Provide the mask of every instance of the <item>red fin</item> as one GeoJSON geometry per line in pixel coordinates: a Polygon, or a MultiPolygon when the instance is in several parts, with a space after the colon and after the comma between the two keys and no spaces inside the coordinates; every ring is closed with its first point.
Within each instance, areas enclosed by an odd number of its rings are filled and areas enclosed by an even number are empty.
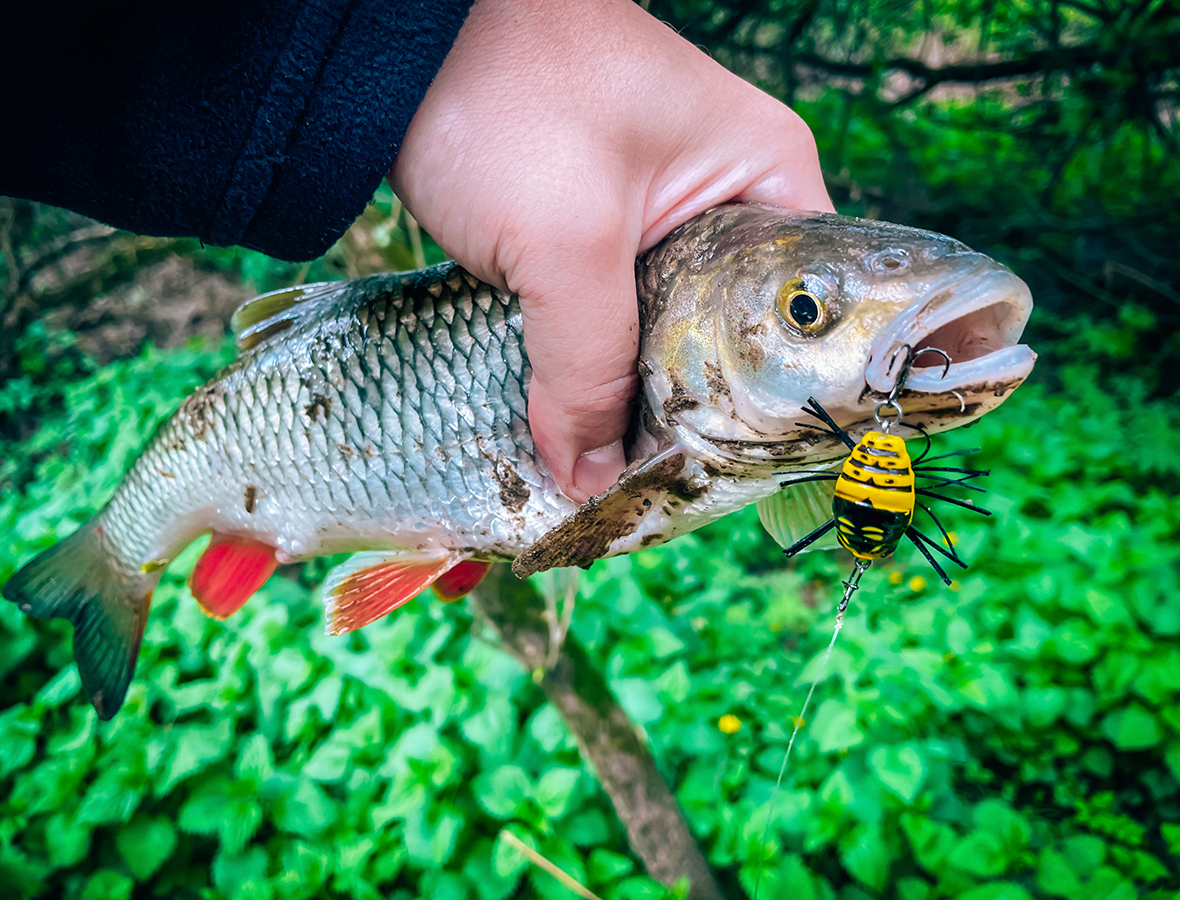
{"type": "Polygon", "coordinates": [[[328,575],[324,588],[324,596],[328,611],[328,634],[344,634],[368,624],[400,607],[416,596],[439,577],[465,558],[466,554],[407,552],[367,552],[356,554],[328,575]]]}
{"type": "Polygon", "coordinates": [[[277,567],[275,548],[248,538],[214,533],[210,542],[190,576],[190,590],[206,614],[218,619],[225,619],[237,611],[266,581],[277,567]]]}
{"type": "Polygon", "coordinates": [[[459,563],[439,576],[433,585],[436,595],[444,602],[454,602],[467,594],[479,584],[492,566],[491,562],[476,560],[467,560],[459,563]]]}

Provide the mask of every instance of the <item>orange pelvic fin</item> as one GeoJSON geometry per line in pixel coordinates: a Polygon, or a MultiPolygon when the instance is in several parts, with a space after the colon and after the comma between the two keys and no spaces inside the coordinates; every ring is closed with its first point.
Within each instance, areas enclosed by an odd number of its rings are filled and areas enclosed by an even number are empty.
{"type": "Polygon", "coordinates": [[[218,619],[225,619],[237,611],[267,580],[277,567],[275,548],[252,539],[214,532],[211,540],[190,576],[190,589],[205,614],[218,619]]]}
{"type": "Polygon", "coordinates": [[[436,594],[444,602],[453,602],[465,596],[479,584],[492,566],[491,562],[479,560],[464,560],[439,576],[432,586],[436,594]]]}
{"type": "Polygon", "coordinates": [[[368,624],[402,606],[454,567],[463,563],[470,554],[458,552],[438,551],[432,552],[412,551],[390,552],[359,552],[328,574],[324,587],[324,598],[328,613],[327,633],[335,635],[344,634],[368,624]]]}

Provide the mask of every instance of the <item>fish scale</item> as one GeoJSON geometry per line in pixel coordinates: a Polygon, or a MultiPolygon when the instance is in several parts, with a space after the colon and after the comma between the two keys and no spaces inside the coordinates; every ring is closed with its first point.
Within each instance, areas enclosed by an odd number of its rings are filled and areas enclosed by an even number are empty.
{"type": "MultiPolygon", "coordinates": [[[[510,559],[518,576],[658,545],[781,491],[784,473],[843,455],[843,446],[798,424],[804,402],[812,395],[850,432],[872,423],[873,405],[893,387],[886,364],[899,348],[933,340],[957,360],[939,379],[918,368],[906,381],[906,419],[934,432],[973,420],[1000,403],[1031,371],[1033,353],[1015,344],[1031,307],[1026,286],[1004,267],[941,235],[893,225],[737,203],[712,209],[677,229],[637,262],[641,391],[624,449],[630,464],[613,487],[580,506],[560,491],[530,435],[526,400],[530,378],[519,301],[450,263],[420,272],[285,289],[252,300],[234,316],[241,356],[211,383],[197,390],[159,430],[105,508],[78,531],[29,562],[4,586],[4,595],[32,615],[66,617],[75,624],[75,651],[85,691],[104,719],[115,714],[131,678],[152,592],[166,563],[200,534],[213,533],[190,578],[193,595],[213,616],[231,615],[279,564],[336,552],[360,551],[330,573],[324,587],[330,631],[339,634],[395,609],[433,581],[441,596],[455,600],[479,581],[489,560],[510,559]],[[803,322],[792,319],[800,303],[809,306],[803,322]]],[[[814,527],[813,505],[787,499],[773,518],[787,532],[814,527]]]]}
{"type": "MultiPolygon", "coordinates": [[[[380,277],[345,292],[331,318],[296,325],[282,336],[305,343],[289,355],[269,341],[246,353],[220,380],[207,405],[189,402],[190,416],[183,409],[149,446],[99,520],[123,555],[136,565],[169,557],[191,539],[193,527],[231,531],[252,523],[251,535],[277,546],[288,559],[317,555],[323,548],[315,533],[302,533],[311,520],[330,514],[347,514],[358,532],[403,537],[407,547],[444,529],[454,535],[453,544],[502,553],[544,531],[541,519],[503,508],[498,481],[496,454],[504,455],[533,496],[556,488],[526,432],[528,366],[508,369],[522,355],[519,305],[513,296],[486,288],[477,303],[466,280],[454,279],[452,266],[429,275],[380,277]],[[247,513],[242,499],[249,484],[257,491],[256,511],[247,513]],[[167,527],[160,516],[144,518],[144,510],[167,510],[167,527]],[[470,332],[500,337],[481,345],[470,332]],[[157,472],[176,469],[179,478],[161,479],[157,472]],[[437,299],[428,288],[445,284],[437,299]],[[479,527],[461,527],[475,515],[479,527]],[[250,445],[262,452],[243,454],[250,445]]],[[[547,520],[573,508],[571,503],[541,503],[547,520]]]]}

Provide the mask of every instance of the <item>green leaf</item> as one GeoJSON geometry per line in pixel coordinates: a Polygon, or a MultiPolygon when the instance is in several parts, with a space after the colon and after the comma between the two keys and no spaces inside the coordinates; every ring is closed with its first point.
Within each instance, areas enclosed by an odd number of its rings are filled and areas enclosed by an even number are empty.
{"type": "Polygon", "coordinates": [[[855,709],[842,700],[828,699],[821,704],[810,727],[810,736],[816,743],[820,751],[825,753],[848,749],[858,745],[864,741],[865,736],[862,730],[858,727],[855,709]]]}
{"type": "Polygon", "coordinates": [[[581,774],[579,770],[566,768],[552,768],[544,773],[533,790],[533,797],[548,818],[560,818],[567,809],[581,774]]]}
{"type": "Polygon", "coordinates": [[[551,753],[560,748],[574,747],[574,743],[568,728],[555,707],[547,703],[540,708],[532,717],[529,722],[528,729],[530,734],[547,753],[551,753]]]}
{"type": "Polygon", "coordinates": [[[306,778],[301,778],[284,793],[276,802],[273,809],[275,826],[284,831],[306,837],[314,837],[334,823],[336,816],[335,807],[327,798],[317,784],[306,778]]]}
{"type": "Polygon", "coordinates": [[[1165,823],[1161,825],[1161,832],[1162,836],[1168,845],[1169,852],[1174,855],[1180,855],[1180,825],[1169,823],[1165,823]]]}
{"type": "Polygon", "coordinates": [[[267,853],[260,847],[254,847],[240,854],[219,853],[215,859],[212,868],[213,881],[219,891],[228,898],[247,897],[253,898],[269,896],[267,871],[268,867],[267,853]]]}
{"type": "Polygon", "coordinates": [[[948,859],[958,841],[957,836],[952,828],[946,824],[934,821],[923,814],[906,812],[900,818],[902,828],[908,839],[919,864],[931,874],[941,876],[945,871],[948,859]]]}
{"type": "Polygon", "coordinates": [[[523,804],[528,800],[531,793],[531,787],[526,773],[518,766],[506,765],[482,774],[476,778],[473,787],[476,798],[488,813],[498,819],[510,819],[517,816],[523,804]]]}
{"type": "Polygon", "coordinates": [[[129,900],[134,884],[133,880],[125,875],[108,869],[99,869],[86,879],[85,886],[81,892],[80,900],[129,900]]]}
{"type": "Polygon", "coordinates": [[[260,782],[274,775],[272,757],[269,743],[262,734],[254,734],[244,741],[235,764],[235,773],[238,778],[260,782]]]}
{"type": "Polygon", "coordinates": [[[463,825],[463,818],[458,812],[447,808],[436,806],[430,810],[425,808],[413,811],[405,820],[403,834],[410,859],[420,865],[437,867],[446,863],[452,856],[459,833],[463,825]]]}
{"type": "Polygon", "coordinates": [[[923,879],[915,877],[904,877],[897,880],[896,887],[899,900],[928,900],[933,886],[923,879]]]}
{"type": "Polygon", "coordinates": [[[959,896],[959,900],[1032,900],[1031,896],[1026,889],[1017,884],[1008,882],[993,882],[966,891],[959,896]]]}
{"type": "Polygon", "coordinates": [[[39,691],[36,696],[37,705],[50,709],[56,709],[77,695],[81,688],[81,681],[79,673],[75,665],[62,670],[39,691]]]}
{"type": "Polygon", "coordinates": [[[232,748],[233,736],[233,725],[229,719],[222,719],[213,727],[193,726],[181,726],[173,731],[174,749],[155,784],[156,796],[166,796],[180,782],[226,756],[232,748]]]}
{"type": "Polygon", "coordinates": [[[32,760],[36,751],[36,736],[40,729],[40,715],[30,706],[17,706],[0,714],[0,778],[5,777],[12,772],[24,767],[32,760]]]}
{"type": "Polygon", "coordinates": [[[220,777],[202,784],[181,807],[178,824],[185,831],[201,834],[217,833],[220,837],[223,853],[232,856],[238,853],[255,833],[262,820],[262,809],[254,798],[253,789],[248,783],[230,782],[220,777]]]}
{"type": "Polygon", "coordinates": [[[141,816],[120,830],[116,838],[116,846],[126,865],[136,879],[142,881],[149,879],[172,854],[177,844],[177,836],[175,828],[169,820],[162,818],[152,818],[141,816]]]}
{"type": "Polygon", "coordinates": [[[1064,855],[1051,848],[1046,848],[1039,854],[1037,869],[1037,885],[1047,893],[1070,898],[1077,897],[1081,886],[1078,874],[1064,855]]]}
{"type": "Polygon", "coordinates": [[[621,854],[605,849],[600,848],[592,851],[589,858],[589,877],[594,884],[601,885],[614,881],[630,873],[634,868],[634,861],[630,858],[621,854]]]}
{"type": "Polygon", "coordinates": [[[511,831],[512,835],[533,850],[538,850],[537,842],[527,830],[519,828],[507,828],[497,836],[493,846],[491,861],[494,872],[502,879],[514,879],[528,867],[529,861],[528,857],[511,841],[505,838],[505,831],[511,831]]]}
{"type": "Polygon", "coordinates": [[[96,824],[125,822],[130,819],[146,793],[146,774],[137,766],[124,764],[113,766],[102,772],[86,793],[79,810],[79,821],[96,824]]]}
{"type": "Polygon", "coordinates": [[[847,839],[841,842],[841,860],[848,871],[857,880],[876,891],[882,891],[888,879],[891,854],[879,830],[864,822],[847,839]]]}
{"type": "Polygon", "coordinates": [[[993,799],[980,802],[973,811],[973,819],[977,828],[982,832],[993,836],[996,840],[1010,855],[1015,856],[1028,844],[1031,836],[1031,829],[1025,818],[1001,800],[993,799]]]}
{"type": "Polygon", "coordinates": [[[463,721],[461,729],[466,739],[493,758],[506,756],[511,751],[511,742],[517,728],[517,714],[507,694],[497,693],[489,693],[482,709],[463,721]]]}
{"type": "Polygon", "coordinates": [[[1134,703],[1123,709],[1109,715],[1102,721],[1102,730],[1117,748],[1124,750],[1144,749],[1154,746],[1162,740],[1163,732],[1155,716],[1138,704],[1134,703]]]}
{"type": "MultiPolygon", "coordinates": [[[[495,870],[493,863],[494,848],[492,842],[482,838],[467,856],[463,868],[463,873],[474,886],[479,900],[504,900],[514,893],[521,875],[517,874],[508,878],[501,877],[495,870]]],[[[517,832],[524,840],[532,840],[525,837],[523,832],[517,832]]]]}
{"type": "Polygon", "coordinates": [[[876,777],[891,791],[907,803],[912,802],[922,782],[925,769],[921,757],[913,747],[909,746],[876,748],[869,756],[869,764],[876,777]]]}
{"type": "Polygon", "coordinates": [[[656,689],[674,703],[683,703],[688,697],[691,690],[691,680],[687,665],[683,660],[679,660],[660,675],[653,684],[656,689]]]}
{"type": "Polygon", "coordinates": [[[610,828],[605,817],[601,811],[593,807],[563,819],[560,828],[560,834],[578,846],[594,846],[606,843],[610,836],[610,828]]]}
{"type": "Polygon", "coordinates": [[[656,721],[663,715],[664,709],[652,684],[644,678],[619,678],[610,681],[610,688],[617,701],[633,722],[643,725],[656,721]]]}
{"type": "Polygon", "coordinates": [[[91,830],[85,824],[79,823],[74,815],[65,813],[57,813],[48,820],[45,827],[46,847],[49,860],[55,867],[66,867],[74,865],[84,859],[90,846],[91,830]]]}

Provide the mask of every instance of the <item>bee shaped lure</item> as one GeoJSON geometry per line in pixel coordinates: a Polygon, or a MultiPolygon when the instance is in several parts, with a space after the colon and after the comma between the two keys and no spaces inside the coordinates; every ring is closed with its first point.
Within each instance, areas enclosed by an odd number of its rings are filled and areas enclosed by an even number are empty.
{"type": "MultiPolygon", "coordinates": [[[[960,486],[983,493],[983,489],[964,482],[989,473],[983,470],[923,465],[932,446],[928,435],[922,430],[926,448],[912,462],[904,439],[890,431],[902,424],[902,411],[896,400],[915,357],[928,351],[946,356],[942,351],[927,347],[918,352],[904,346],[906,358],[896,384],[888,399],[877,405],[874,415],[882,430],[869,432],[856,443],[812,397],[803,410],[821,421],[826,427],[798,423],[836,436],[851,450],[838,473],[827,471],[806,471],[790,484],[826,480],[836,480],[832,518],[783,552],[790,558],[835,528],[838,542],[858,560],[853,577],[856,581],[873,560],[893,554],[904,537],[914,543],[942,580],[949,585],[952,581],[931,553],[931,549],[965,569],[966,563],[958,556],[949,535],[936,516],[918,497],[945,501],[987,516],[991,513],[968,502],[944,495],[930,488],[960,486]],[[918,509],[923,510],[935,524],[946,547],[916,529],[912,522],[918,509]]],[[[928,459],[932,461],[972,451],[957,451],[928,459]]]]}

